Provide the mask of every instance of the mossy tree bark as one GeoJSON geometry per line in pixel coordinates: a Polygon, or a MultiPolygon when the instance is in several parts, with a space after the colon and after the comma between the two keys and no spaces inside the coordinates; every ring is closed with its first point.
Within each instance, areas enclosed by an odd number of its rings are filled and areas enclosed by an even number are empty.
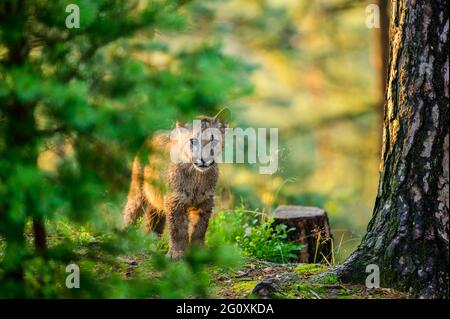
{"type": "Polygon", "coordinates": [[[364,281],[367,275],[365,271],[367,264],[379,265],[381,285],[411,292],[415,296],[429,298],[449,298],[449,242],[448,238],[449,224],[449,131],[448,127],[449,113],[449,68],[448,45],[449,18],[445,0],[421,1],[399,0],[392,2],[392,18],[390,28],[390,58],[384,120],[382,156],[380,167],[379,187],[372,218],[369,224],[367,233],[358,248],[338,270],[341,280],[364,281]]]}

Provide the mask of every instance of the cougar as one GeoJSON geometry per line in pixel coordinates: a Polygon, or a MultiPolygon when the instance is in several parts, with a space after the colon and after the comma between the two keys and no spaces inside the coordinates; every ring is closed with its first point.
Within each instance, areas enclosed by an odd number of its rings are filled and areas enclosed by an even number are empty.
{"type": "Polygon", "coordinates": [[[170,133],[166,132],[156,134],[147,140],[134,159],[132,169],[131,182],[124,212],[124,228],[136,222],[139,217],[143,216],[143,223],[146,231],[162,234],[167,220],[169,235],[169,247],[168,256],[173,259],[178,259],[183,256],[189,243],[204,244],[205,235],[214,205],[215,187],[218,179],[219,171],[217,159],[222,151],[226,124],[217,118],[201,117],[196,123],[194,120],[194,127],[177,123],[175,129],[170,133]],[[195,129],[195,122],[200,130],[195,129]]]}

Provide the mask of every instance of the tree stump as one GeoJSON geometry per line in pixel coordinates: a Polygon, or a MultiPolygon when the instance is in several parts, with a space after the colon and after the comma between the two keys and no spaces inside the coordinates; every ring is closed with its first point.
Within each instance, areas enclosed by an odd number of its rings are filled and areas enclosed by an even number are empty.
{"type": "Polygon", "coordinates": [[[298,252],[299,257],[298,262],[303,263],[319,263],[326,260],[331,263],[332,258],[333,240],[329,224],[327,213],[322,209],[315,207],[284,205],[286,206],[279,206],[276,210],[271,213],[275,220],[273,225],[284,224],[289,228],[294,228],[295,230],[288,233],[288,239],[304,246],[302,250],[298,252]]]}

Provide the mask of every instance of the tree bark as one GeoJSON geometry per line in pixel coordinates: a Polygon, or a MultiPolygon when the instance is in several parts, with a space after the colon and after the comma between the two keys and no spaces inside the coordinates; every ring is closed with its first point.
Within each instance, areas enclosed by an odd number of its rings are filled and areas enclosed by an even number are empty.
{"type": "MultiPolygon", "coordinates": [[[[380,99],[380,113],[381,115],[384,103],[386,91],[386,81],[388,73],[389,53],[389,5],[388,7],[389,0],[378,0],[377,3],[380,9],[380,28],[376,29],[377,34],[376,49],[376,63],[378,74],[379,97],[380,99]]],[[[380,116],[380,122],[382,117],[380,116]]]]}
{"type": "Polygon", "coordinates": [[[35,217],[34,219],[33,217],[33,226],[34,244],[36,251],[40,253],[45,253],[47,249],[47,240],[46,235],[47,237],[46,231],[45,224],[43,220],[35,217]]]}
{"type": "Polygon", "coordinates": [[[445,0],[421,1],[397,0],[392,3],[393,16],[390,27],[390,58],[384,119],[383,140],[379,187],[372,218],[368,226],[368,231],[358,248],[337,271],[343,281],[364,281],[367,275],[365,271],[367,264],[379,265],[381,285],[411,292],[414,296],[428,298],[449,298],[449,242],[448,238],[449,224],[449,131],[448,127],[449,113],[449,75],[448,38],[449,20],[445,0]]]}

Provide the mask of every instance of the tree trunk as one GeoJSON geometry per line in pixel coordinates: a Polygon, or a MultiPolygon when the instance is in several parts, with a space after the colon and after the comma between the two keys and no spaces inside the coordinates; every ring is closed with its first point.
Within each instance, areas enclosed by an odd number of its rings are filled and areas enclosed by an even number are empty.
{"type": "Polygon", "coordinates": [[[34,219],[33,217],[33,226],[34,244],[36,251],[41,253],[45,253],[47,249],[47,245],[46,232],[45,224],[43,220],[35,217],[34,219]]]}
{"type": "Polygon", "coordinates": [[[289,239],[304,246],[304,249],[298,252],[298,262],[303,263],[318,263],[326,261],[331,264],[333,256],[332,253],[333,246],[332,241],[332,237],[328,219],[326,212],[322,209],[314,207],[295,206],[287,205],[278,207],[271,215],[274,217],[273,227],[279,224],[287,225],[288,229],[292,228],[296,229],[288,234],[289,239]]]}
{"type": "Polygon", "coordinates": [[[379,187],[372,218],[368,227],[368,231],[357,250],[345,262],[337,271],[343,280],[364,281],[367,275],[365,266],[376,263],[380,270],[381,285],[411,292],[415,296],[430,298],[449,298],[449,242],[448,238],[449,224],[449,131],[448,127],[449,113],[449,93],[448,89],[449,75],[448,40],[449,19],[445,0],[423,1],[397,0],[392,3],[393,17],[390,28],[390,58],[384,121],[382,154],[379,187]]]}
{"type": "MultiPolygon", "coordinates": [[[[382,114],[382,109],[384,102],[386,90],[386,79],[388,74],[389,52],[389,5],[388,7],[389,0],[378,0],[377,2],[380,9],[380,28],[376,29],[377,34],[376,49],[376,63],[378,75],[379,96],[380,100],[380,114],[382,114]]],[[[382,117],[380,116],[380,122],[382,117]]]]}

